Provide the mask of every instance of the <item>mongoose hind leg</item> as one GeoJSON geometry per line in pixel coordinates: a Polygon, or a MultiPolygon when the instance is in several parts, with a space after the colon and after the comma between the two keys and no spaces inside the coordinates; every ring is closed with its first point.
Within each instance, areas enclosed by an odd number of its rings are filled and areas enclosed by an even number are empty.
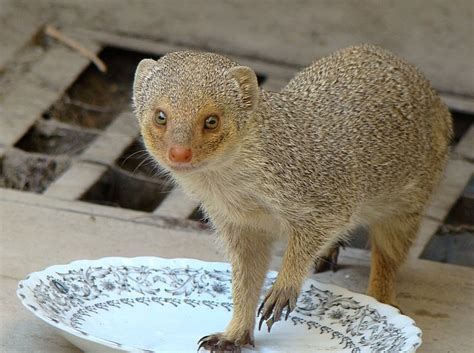
{"type": "Polygon", "coordinates": [[[241,352],[241,347],[248,345],[254,346],[254,338],[255,315],[258,302],[270,261],[272,241],[269,237],[250,229],[232,226],[219,230],[227,247],[232,267],[232,279],[233,313],[232,318],[224,332],[212,334],[199,339],[199,349],[204,348],[216,353],[232,352],[234,353],[241,352]]]}
{"type": "Polygon", "coordinates": [[[338,269],[338,258],[341,246],[344,249],[344,244],[342,241],[337,243],[327,251],[327,253],[319,257],[315,262],[315,266],[314,273],[319,273],[331,270],[331,271],[336,272],[338,269]]]}
{"type": "Polygon", "coordinates": [[[379,223],[371,225],[369,229],[372,256],[371,259],[371,269],[369,281],[368,294],[374,297],[380,302],[392,305],[397,307],[395,283],[397,270],[405,259],[409,249],[418,231],[421,218],[420,213],[411,213],[402,215],[392,216],[379,223]]]}

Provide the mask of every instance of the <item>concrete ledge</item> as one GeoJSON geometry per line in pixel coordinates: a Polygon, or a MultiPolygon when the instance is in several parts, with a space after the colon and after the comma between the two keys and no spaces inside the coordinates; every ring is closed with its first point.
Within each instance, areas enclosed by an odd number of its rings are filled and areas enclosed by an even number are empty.
{"type": "MultiPolygon", "coordinates": [[[[162,228],[155,225],[136,222],[136,217],[129,218],[125,216],[142,213],[109,208],[77,202],[62,201],[17,191],[2,189],[0,193],[0,214],[10,221],[2,224],[0,242],[9,246],[0,248],[2,263],[0,270],[0,307],[2,315],[12,313],[1,327],[0,332],[3,338],[1,344],[2,351],[9,352],[23,351],[48,352],[77,353],[76,349],[58,337],[57,333],[43,325],[23,308],[15,296],[16,282],[30,273],[54,264],[68,263],[72,260],[98,258],[108,256],[137,256],[188,257],[211,261],[226,261],[222,248],[215,244],[214,238],[209,232],[204,232],[162,228]],[[96,214],[97,210],[122,213],[123,217],[113,217],[96,214]],[[91,213],[79,212],[89,209],[91,213]],[[38,339],[38,329],[42,338],[38,339]]],[[[472,314],[472,305],[474,269],[416,259],[410,259],[402,268],[399,275],[398,291],[399,303],[406,314],[414,318],[423,331],[423,345],[418,352],[469,352],[474,344],[474,338],[470,333],[474,320],[472,314]]],[[[322,282],[331,283],[359,292],[365,292],[369,270],[369,252],[364,250],[346,249],[341,252],[340,262],[341,268],[336,272],[327,272],[311,276],[322,282]]],[[[278,269],[282,257],[276,257],[271,269],[278,269]]]]}
{"type": "Polygon", "coordinates": [[[62,199],[55,197],[42,197],[48,195],[42,194],[42,195],[16,190],[0,188],[0,202],[9,202],[13,204],[23,204],[38,207],[42,207],[58,211],[63,210],[74,213],[83,214],[93,217],[101,217],[151,226],[168,229],[177,229],[184,232],[196,232],[194,231],[204,232],[208,234],[212,233],[206,228],[203,229],[199,222],[162,216],[147,212],[96,204],[83,201],[62,199]]]}

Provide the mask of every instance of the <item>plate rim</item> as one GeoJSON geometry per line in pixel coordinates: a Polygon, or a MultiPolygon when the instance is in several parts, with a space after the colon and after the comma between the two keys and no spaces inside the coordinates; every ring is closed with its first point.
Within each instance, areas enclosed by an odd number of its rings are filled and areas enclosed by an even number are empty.
{"type": "MultiPolygon", "coordinates": [[[[40,310],[30,307],[27,296],[21,293],[27,288],[25,284],[41,274],[56,271],[61,268],[85,265],[91,266],[98,263],[112,265],[116,262],[128,263],[133,262],[142,262],[179,261],[193,263],[201,263],[207,266],[232,266],[226,262],[210,261],[188,258],[166,258],[155,256],[145,256],[129,257],[113,256],[111,257],[103,257],[95,259],[87,259],[75,260],[65,264],[50,265],[42,270],[29,273],[26,277],[18,282],[16,294],[22,305],[36,317],[51,326],[83,340],[87,340],[118,350],[128,352],[149,352],[141,348],[131,347],[89,334],[65,325],[60,322],[56,322],[41,314],[40,310]]],[[[376,299],[364,293],[358,293],[334,284],[321,282],[312,278],[308,277],[305,279],[322,284],[329,289],[344,295],[351,295],[362,296],[368,305],[381,306],[392,316],[396,316],[403,320],[403,327],[407,327],[411,326],[410,332],[418,337],[419,341],[418,345],[406,353],[414,352],[422,345],[423,341],[422,337],[423,331],[416,324],[415,320],[404,314],[396,307],[380,302],[376,299]]],[[[270,270],[266,274],[278,274],[278,272],[270,270]]]]}

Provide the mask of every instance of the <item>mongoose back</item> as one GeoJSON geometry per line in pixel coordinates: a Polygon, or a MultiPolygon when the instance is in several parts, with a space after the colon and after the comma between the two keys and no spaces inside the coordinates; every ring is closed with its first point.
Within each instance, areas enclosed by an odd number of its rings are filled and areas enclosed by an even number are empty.
{"type": "Polygon", "coordinates": [[[220,55],[196,52],[173,52],[156,61],[145,59],[138,65],[134,85],[134,106],[147,150],[186,192],[198,199],[226,247],[233,269],[233,316],[226,330],[201,338],[199,347],[218,352],[240,352],[241,346],[254,343],[253,334],[260,293],[269,264],[272,246],[277,238],[288,241],[278,278],[265,296],[259,310],[260,325],[265,321],[269,329],[294,309],[303,282],[312,265],[356,227],[363,226],[369,228],[372,256],[368,293],[382,302],[395,305],[395,275],[416,235],[425,206],[440,177],[447,158],[452,128],[451,114],[429,83],[416,68],[387,51],[371,45],[360,45],[341,50],[316,62],[301,72],[280,92],[268,92],[259,88],[254,71],[220,55]]]}

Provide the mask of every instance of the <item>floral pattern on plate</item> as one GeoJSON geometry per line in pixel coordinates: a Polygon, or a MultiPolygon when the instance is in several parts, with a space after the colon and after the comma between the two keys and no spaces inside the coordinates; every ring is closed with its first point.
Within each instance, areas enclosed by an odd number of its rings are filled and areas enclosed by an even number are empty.
{"type": "MultiPolygon", "coordinates": [[[[184,315],[180,322],[185,322],[187,317],[215,317],[224,328],[232,309],[230,265],[183,259],[166,259],[143,257],[130,259],[122,258],[107,258],[99,260],[73,262],[69,265],[53,266],[41,272],[33,273],[25,280],[20,282],[17,293],[24,305],[42,319],[57,328],[79,347],[90,351],[89,345],[81,345],[85,341],[92,342],[105,352],[122,351],[161,352],[163,346],[166,351],[187,352],[177,347],[175,351],[172,344],[163,338],[157,341],[142,343],[139,337],[131,337],[127,343],[125,335],[114,337],[107,329],[117,328],[117,323],[110,323],[125,312],[128,318],[136,313],[144,317],[149,312],[156,312],[165,317],[184,315]],[[105,317],[106,322],[99,329],[93,324],[105,317]],[[80,338],[74,341],[71,336],[80,338]]],[[[309,342],[315,342],[311,351],[317,350],[319,345],[330,347],[329,351],[341,351],[354,353],[371,352],[414,352],[421,343],[421,330],[415,326],[413,320],[400,314],[397,309],[380,303],[373,299],[338,287],[319,283],[313,280],[307,280],[300,295],[296,308],[287,322],[277,323],[282,328],[272,335],[272,341],[266,339],[261,349],[265,352],[281,352],[300,351],[294,345],[301,341],[301,347],[307,347],[309,342]],[[295,337],[292,347],[285,348],[285,344],[278,342],[278,332],[289,333],[288,341],[295,337]]],[[[270,272],[265,283],[266,290],[276,278],[276,272],[270,272]]],[[[152,317],[150,325],[159,331],[163,321],[152,317]]],[[[260,337],[266,333],[257,333],[257,344],[260,337]]],[[[145,339],[151,340],[148,332],[145,339]]],[[[196,334],[193,340],[200,337],[196,334]]]]}

